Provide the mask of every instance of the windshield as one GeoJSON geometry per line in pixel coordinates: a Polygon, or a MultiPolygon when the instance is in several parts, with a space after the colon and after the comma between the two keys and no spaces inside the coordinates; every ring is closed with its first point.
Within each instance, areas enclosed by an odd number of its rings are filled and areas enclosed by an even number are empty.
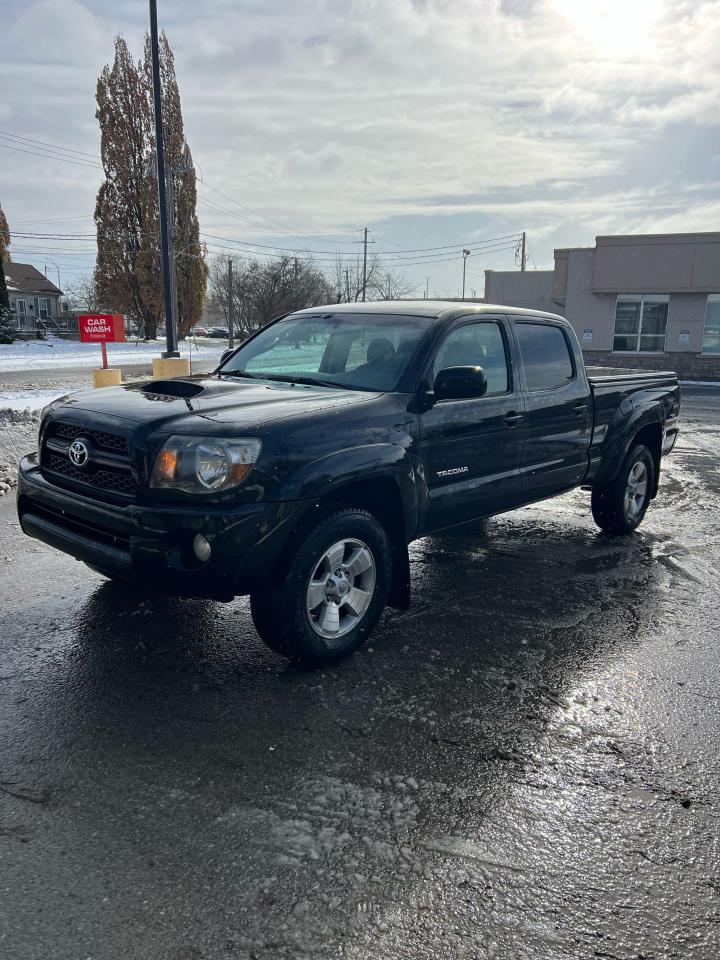
{"type": "Polygon", "coordinates": [[[429,323],[425,317],[376,314],[343,314],[289,316],[262,331],[251,341],[237,351],[220,370],[221,374],[247,375],[260,378],[323,383],[328,385],[385,392],[395,390],[429,323]]]}

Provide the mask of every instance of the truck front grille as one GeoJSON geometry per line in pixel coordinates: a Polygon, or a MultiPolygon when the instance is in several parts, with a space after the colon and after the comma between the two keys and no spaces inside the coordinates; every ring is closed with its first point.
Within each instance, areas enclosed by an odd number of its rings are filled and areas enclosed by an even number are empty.
{"type": "Polygon", "coordinates": [[[49,435],[65,441],[68,445],[80,436],[90,439],[98,449],[117,453],[128,456],[128,441],[125,437],[103,431],[82,428],[73,424],[61,421],[50,424],[49,435]]]}
{"type": "Polygon", "coordinates": [[[138,493],[138,486],[131,464],[128,439],[120,434],[88,428],[65,421],[57,421],[49,423],[42,441],[40,466],[43,472],[50,474],[53,480],[67,486],[124,498],[135,498],[138,493]],[[69,456],[70,445],[77,439],[82,439],[90,449],[90,456],[86,466],[80,468],[73,463],[69,456]]]}

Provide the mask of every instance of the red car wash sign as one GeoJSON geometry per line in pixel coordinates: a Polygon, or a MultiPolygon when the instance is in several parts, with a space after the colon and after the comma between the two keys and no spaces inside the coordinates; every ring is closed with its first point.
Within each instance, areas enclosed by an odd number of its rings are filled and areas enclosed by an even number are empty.
{"type": "Polygon", "coordinates": [[[96,343],[121,342],[125,341],[124,320],[122,314],[90,314],[79,316],[79,328],[81,342],[92,342],[96,343]]]}

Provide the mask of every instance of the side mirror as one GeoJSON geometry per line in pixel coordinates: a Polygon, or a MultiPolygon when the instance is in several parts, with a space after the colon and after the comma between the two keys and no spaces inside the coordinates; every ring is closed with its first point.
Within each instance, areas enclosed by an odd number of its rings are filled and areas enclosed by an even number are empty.
{"type": "Polygon", "coordinates": [[[233,349],[226,349],[222,354],[218,366],[220,366],[236,351],[233,349]]]}
{"type": "Polygon", "coordinates": [[[436,376],[434,386],[434,396],[436,401],[449,399],[458,400],[483,397],[487,391],[488,385],[483,368],[479,366],[455,366],[442,369],[436,376]]]}

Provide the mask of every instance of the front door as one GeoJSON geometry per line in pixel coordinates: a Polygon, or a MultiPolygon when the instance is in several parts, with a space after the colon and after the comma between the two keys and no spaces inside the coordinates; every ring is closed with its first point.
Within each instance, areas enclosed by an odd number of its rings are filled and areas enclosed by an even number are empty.
{"type": "Polygon", "coordinates": [[[488,381],[488,391],[482,398],[438,401],[420,416],[420,451],[428,493],[428,506],[424,524],[426,530],[437,529],[509,509],[521,500],[520,463],[524,432],[522,396],[514,375],[508,331],[503,322],[498,320],[462,321],[452,329],[438,347],[428,378],[430,386],[440,370],[450,366],[477,365],[483,367],[488,381]]]}

